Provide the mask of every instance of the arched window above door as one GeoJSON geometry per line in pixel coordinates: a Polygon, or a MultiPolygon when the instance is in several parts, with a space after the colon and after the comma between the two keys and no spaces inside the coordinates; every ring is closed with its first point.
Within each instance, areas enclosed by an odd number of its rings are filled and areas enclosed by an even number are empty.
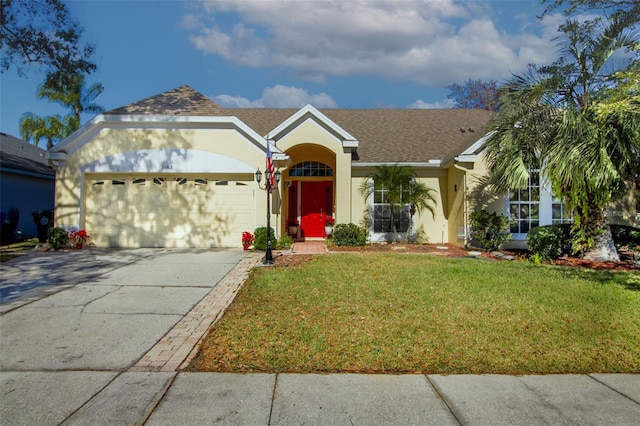
{"type": "Polygon", "coordinates": [[[314,161],[307,161],[305,162],[301,162],[296,164],[289,169],[289,176],[294,177],[333,177],[333,169],[329,166],[323,163],[314,161]]]}

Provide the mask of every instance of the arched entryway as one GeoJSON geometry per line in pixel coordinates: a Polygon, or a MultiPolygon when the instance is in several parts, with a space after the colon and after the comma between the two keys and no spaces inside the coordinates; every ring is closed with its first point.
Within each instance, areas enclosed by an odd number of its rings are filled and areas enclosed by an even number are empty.
{"type": "Polygon", "coordinates": [[[288,184],[287,202],[288,224],[298,224],[295,234],[291,235],[294,239],[317,238],[326,238],[325,227],[326,220],[334,215],[334,175],[333,168],[325,163],[316,161],[306,161],[297,163],[290,167],[287,174],[288,184]]]}

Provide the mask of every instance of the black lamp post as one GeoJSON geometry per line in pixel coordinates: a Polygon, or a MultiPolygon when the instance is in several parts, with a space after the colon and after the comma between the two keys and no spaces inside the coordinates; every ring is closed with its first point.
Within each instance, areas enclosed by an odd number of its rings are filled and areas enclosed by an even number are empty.
{"type": "MultiPolygon", "coordinates": [[[[263,263],[266,265],[270,265],[274,263],[273,260],[271,242],[270,212],[270,197],[272,189],[271,182],[271,174],[268,168],[265,172],[265,189],[267,193],[267,244],[265,258],[263,263]]],[[[255,173],[255,178],[259,185],[262,178],[262,172],[258,169],[255,173]]],[[[277,170],[274,175],[276,185],[280,182],[281,172],[277,170]]]]}

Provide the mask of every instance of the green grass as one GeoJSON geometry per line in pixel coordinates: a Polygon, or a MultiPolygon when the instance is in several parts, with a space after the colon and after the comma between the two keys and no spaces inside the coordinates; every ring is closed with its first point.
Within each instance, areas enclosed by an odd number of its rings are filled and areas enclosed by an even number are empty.
{"type": "Polygon", "coordinates": [[[255,271],[221,321],[210,331],[192,368],[201,371],[340,372],[502,373],[506,374],[533,373],[640,372],[640,274],[537,266],[523,262],[496,262],[474,259],[455,259],[423,255],[370,253],[323,255],[301,266],[285,268],[262,268],[255,271]]]}
{"type": "Polygon", "coordinates": [[[0,246],[0,262],[5,262],[18,257],[23,254],[27,252],[32,251],[39,242],[37,238],[32,238],[25,241],[21,242],[4,245],[0,246]]]}

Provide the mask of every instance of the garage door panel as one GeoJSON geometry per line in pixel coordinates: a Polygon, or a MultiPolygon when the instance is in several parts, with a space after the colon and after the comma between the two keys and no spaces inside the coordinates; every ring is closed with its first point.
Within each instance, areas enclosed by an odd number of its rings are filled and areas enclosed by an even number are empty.
{"type": "Polygon", "coordinates": [[[180,179],[162,178],[128,178],[122,186],[117,179],[104,179],[88,182],[86,202],[86,228],[98,246],[139,247],[234,247],[240,246],[240,237],[243,231],[252,230],[253,218],[253,187],[246,183],[229,182],[224,185],[216,185],[212,179],[198,182],[193,178],[180,179]]]}

